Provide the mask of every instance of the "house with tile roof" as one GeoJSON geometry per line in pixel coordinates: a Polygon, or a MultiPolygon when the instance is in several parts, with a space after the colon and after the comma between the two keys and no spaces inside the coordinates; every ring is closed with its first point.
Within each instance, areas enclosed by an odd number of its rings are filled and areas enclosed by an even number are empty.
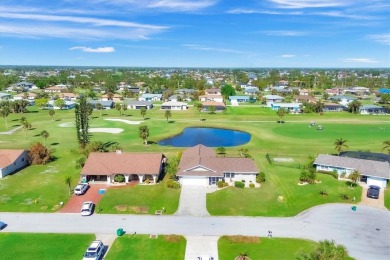
{"type": "Polygon", "coordinates": [[[15,149],[3,149],[1,150],[0,151],[0,178],[2,178],[10,174],[15,172],[24,167],[28,165],[28,152],[27,150],[15,149]]]}
{"type": "Polygon", "coordinates": [[[211,148],[202,145],[198,145],[187,149],[182,154],[178,169],[177,175],[181,184],[196,185],[212,185],[221,180],[230,183],[237,181],[244,181],[247,186],[251,183],[256,183],[256,176],[259,172],[259,170],[256,166],[253,159],[249,158],[233,158],[217,157],[215,151],[211,148]]]}
{"type": "Polygon", "coordinates": [[[320,154],[316,159],[313,164],[315,165],[317,171],[321,171],[336,172],[340,175],[344,173],[346,177],[354,171],[357,170],[361,175],[363,180],[366,180],[367,185],[376,185],[385,188],[390,178],[390,166],[389,162],[385,161],[379,161],[363,159],[330,155],[320,154]]]}
{"type": "Polygon", "coordinates": [[[163,169],[163,165],[166,157],[161,153],[130,153],[119,151],[116,152],[104,153],[95,152],[90,154],[80,174],[82,179],[91,182],[103,182],[108,184],[112,184],[116,175],[123,175],[125,179],[125,183],[135,180],[139,181],[139,183],[149,182],[156,183],[163,169]]]}

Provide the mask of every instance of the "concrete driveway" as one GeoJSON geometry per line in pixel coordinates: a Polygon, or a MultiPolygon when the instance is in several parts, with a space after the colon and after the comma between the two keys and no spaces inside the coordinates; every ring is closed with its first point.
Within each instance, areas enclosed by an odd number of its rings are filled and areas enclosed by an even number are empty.
{"type": "Polygon", "coordinates": [[[362,201],[358,204],[361,205],[368,206],[382,209],[386,209],[386,207],[384,205],[384,192],[385,188],[381,188],[380,191],[379,198],[377,199],[368,198],[366,194],[367,194],[368,186],[366,183],[359,183],[363,188],[361,200],[362,201]]]}
{"type": "Polygon", "coordinates": [[[218,243],[219,236],[186,236],[187,243],[186,245],[185,260],[197,260],[199,256],[206,256],[213,257],[214,260],[218,260],[218,246],[217,241],[218,243]]]}
{"type": "Polygon", "coordinates": [[[194,185],[182,184],[179,205],[177,212],[174,214],[179,215],[202,216],[210,216],[206,208],[206,200],[207,186],[201,185],[194,185]]]}

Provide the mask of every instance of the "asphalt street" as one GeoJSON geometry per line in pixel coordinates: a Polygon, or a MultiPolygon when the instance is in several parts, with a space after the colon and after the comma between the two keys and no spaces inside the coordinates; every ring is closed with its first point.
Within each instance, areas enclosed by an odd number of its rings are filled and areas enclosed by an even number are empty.
{"type": "Polygon", "coordinates": [[[351,256],[360,259],[390,259],[390,211],[360,205],[355,212],[349,204],[327,204],[312,208],[294,217],[281,218],[275,217],[247,217],[181,216],[125,215],[95,214],[86,218],[76,213],[0,213],[0,220],[8,224],[3,232],[63,233],[78,233],[115,234],[118,228],[122,228],[129,234],[133,233],[142,234],[177,234],[187,236],[209,236],[236,235],[267,236],[268,230],[272,231],[274,237],[307,238],[317,241],[325,239],[331,239],[346,246],[351,256]]]}

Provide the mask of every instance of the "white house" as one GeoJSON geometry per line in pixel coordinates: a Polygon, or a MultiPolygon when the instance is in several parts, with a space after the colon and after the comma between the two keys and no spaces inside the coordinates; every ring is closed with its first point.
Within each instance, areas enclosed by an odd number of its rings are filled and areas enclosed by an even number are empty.
{"type": "Polygon", "coordinates": [[[26,150],[3,149],[1,150],[0,151],[0,178],[2,178],[28,165],[28,151],[26,150]]]}
{"type": "Polygon", "coordinates": [[[144,101],[130,100],[126,100],[122,103],[126,104],[128,109],[139,109],[143,108],[148,109],[152,109],[153,107],[153,106],[152,102],[148,101],[144,101]]]}
{"type": "Polygon", "coordinates": [[[202,102],[209,101],[219,102],[223,102],[223,98],[222,95],[218,94],[209,94],[205,95],[199,96],[199,100],[202,102]]]}
{"type": "Polygon", "coordinates": [[[359,108],[360,115],[361,114],[366,114],[364,115],[371,114],[382,114],[386,113],[386,109],[383,107],[375,105],[364,105],[359,108]]]}
{"type": "Polygon", "coordinates": [[[138,99],[140,101],[161,101],[162,99],[162,94],[154,94],[144,93],[146,94],[142,94],[138,99]]]}
{"type": "Polygon", "coordinates": [[[168,101],[170,102],[166,102],[161,105],[161,109],[166,110],[184,110],[188,109],[188,107],[187,103],[181,102],[168,101]]]}
{"type": "Polygon", "coordinates": [[[229,96],[229,99],[232,103],[232,101],[235,102],[239,103],[244,102],[249,102],[250,100],[250,96],[229,96]]]}
{"type": "Polygon", "coordinates": [[[7,93],[0,93],[0,100],[8,100],[12,98],[12,95],[7,93]]]}
{"type": "Polygon", "coordinates": [[[366,177],[367,181],[367,185],[376,185],[380,187],[385,188],[390,178],[390,167],[389,162],[378,161],[362,159],[347,157],[328,155],[320,154],[313,163],[316,167],[316,171],[323,171],[336,172],[340,175],[344,173],[346,177],[354,171],[357,170],[362,176],[366,177]]]}
{"type": "Polygon", "coordinates": [[[59,110],[57,109],[67,110],[75,108],[76,103],[72,101],[70,101],[64,100],[64,106],[61,108],[55,105],[55,100],[49,100],[45,107],[45,109],[52,109],[59,110]]]}
{"type": "Polygon", "coordinates": [[[264,98],[266,99],[266,103],[267,107],[272,107],[270,106],[274,103],[281,103],[284,99],[284,98],[278,95],[265,95],[264,98]]]}
{"type": "Polygon", "coordinates": [[[271,104],[271,109],[274,110],[280,110],[278,109],[283,108],[287,110],[292,113],[300,113],[301,109],[301,103],[275,103],[271,104]]]}
{"type": "Polygon", "coordinates": [[[229,183],[237,181],[245,181],[246,186],[256,182],[256,175],[260,172],[251,158],[225,158],[216,157],[216,152],[211,148],[202,145],[198,145],[187,149],[183,153],[178,168],[177,175],[181,184],[188,185],[204,185],[204,186],[216,184],[220,180],[229,183]]]}

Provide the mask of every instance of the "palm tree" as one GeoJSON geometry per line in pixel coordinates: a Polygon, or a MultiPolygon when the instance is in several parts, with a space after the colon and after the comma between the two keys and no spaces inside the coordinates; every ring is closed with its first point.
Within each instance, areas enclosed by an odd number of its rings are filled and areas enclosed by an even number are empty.
{"type": "Polygon", "coordinates": [[[32,126],[31,125],[26,119],[24,122],[23,120],[22,126],[23,124],[23,128],[25,132],[25,138],[27,136],[27,132],[30,128],[31,129],[32,126]]]}
{"type": "Polygon", "coordinates": [[[118,110],[121,116],[122,113],[121,112],[122,109],[122,105],[120,103],[116,103],[115,106],[116,110],[118,110]]]}
{"type": "Polygon", "coordinates": [[[340,139],[336,139],[335,144],[334,142],[335,148],[338,152],[341,152],[345,146],[346,149],[347,148],[349,147],[346,144],[347,140],[343,140],[341,137],[340,139]]]}
{"type": "Polygon", "coordinates": [[[246,252],[242,252],[234,259],[239,260],[249,260],[250,258],[249,259],[249,254],[246,252]]]}
{"type": "Polygon", "coordinates": [[[172,115],[170,110],[166,110],[165,112],[165,116],[167,120],[168,123],[168,120],[172,115]]]}
{"type": "Polygon", "coordinates": [[[282,119],[287,113],[286,109],[282,108],[280,108],[277,110],[277,114],[280,118],[280,122],[282,119]]]}
{"type": "Polygon", "coordinates": [[[49,136],[49,133],[45,130],[44,130],[40,133],[40,137],[41,135],[44,139],[44,144],[46,147],[46,140],[49,136]]]}
{"type": "Polygon", "coordinates": [[[146,108],[144,107],[143,106],[140,110],[141,114],[143,117],[144,118],[145,118],[146,112],[146,108]]]}
{"type": "Polygon", "coordinates": [[[199,113],[199,117],[201,117],[201,112],[203,108],[203,104],[199,102],[195,103],[195,106],[199,113]]]}
{"type": "Polygon", "coordinates": [[[149,128],[145,125],[141,126],[139,128],[139,137],[143,139],[146,146],[148,143],[147,139],[149,136],[149,128]]]}
{"type": "Polygon", "coordinates": [[[96,109],[100,112],[100,118],[102,115],[103,105],[101,103],[97,103],[96,105],[96,109]]]}
{"type": "Polygon", "coordinates": [[[385,141],[383,142],[383,146],[382,150],[387,150],[387,151],[390,156],[390,140],[385,141]]]}
{"type": "Polygon", "coordinates": [[[5,122],[6,128],[8,128],[7,118],[8,116],[11,112],[10,108],[8,106],[4,106],[1,110],[0,108],[0,113],[2,117],[3,117],[5,122]]]}
{"type": "Polygon", "coordinates": [[[221,146],[222,147],[219,147],[216,149],[218,154],[223,154],[225,157],[225,153],[226,149],[225,148],[221,146]]]}
{"type": "Polygon", "coordinates": [[[324,240],[319,242],[319,243],[313,251],[309,252],[300,252],[297,257],[297,259],[302,260],[328,259],[332,259],[343,260],[349,259],[349,257],[347,249],[342,245],[338,245],[332,240],[333,241],[325,240],[324,240]]]}
{"type": "Polygon", "coordinates": [[[55,111],[52,109],[49,110],[49,115],[52,119],[53,122],[54,120],[55,111]]]}
{"type": "Polygon", "coordinates": [[[361,176],[360,172],[358,170],[354,170],[348,177],[349,177],[350,180],[351,178],[351,187],[359,181],[361,176]]]}
{"type": "Polygon", "coordinates": [[[128,109],[127,104],[122,104],[122,108],[124,112],[123,115],[126,116],[126,112],[128,109]]]}
{"type": "Polygon", "coordinates": [[[69,191],[69,195],[71,195],[71,187],[72,177],[68,176],[66,176],[65,179],[65,183],[68,187],[69,191]]]}
{"type": "Polygon", "coordinates": [[[359,108],[360,108],[362,104],[357,100],[355,100],[353,101],[348,104],[348,108],[349,112],[356,114],[359,112],[359,108]]]}

